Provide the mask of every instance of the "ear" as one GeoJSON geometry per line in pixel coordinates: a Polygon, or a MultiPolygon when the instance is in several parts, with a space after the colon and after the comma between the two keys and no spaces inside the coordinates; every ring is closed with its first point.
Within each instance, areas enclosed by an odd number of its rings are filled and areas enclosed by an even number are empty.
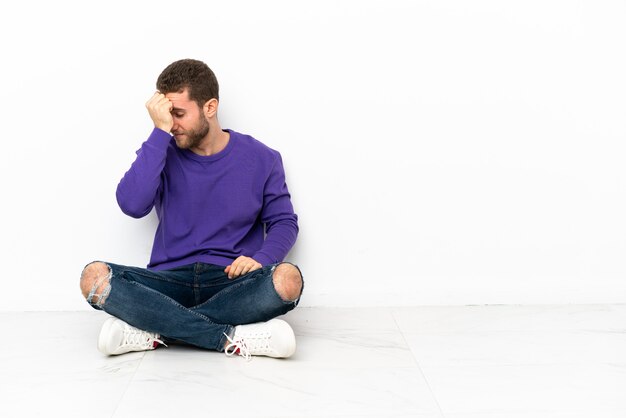
{"type": "Polygon", "coordinates": [[[217,111],[219,103],[217,99],[213,98],[204,103],[203,112],[206,118],[209,119],[213,117],[217,114],[217,111]]]}

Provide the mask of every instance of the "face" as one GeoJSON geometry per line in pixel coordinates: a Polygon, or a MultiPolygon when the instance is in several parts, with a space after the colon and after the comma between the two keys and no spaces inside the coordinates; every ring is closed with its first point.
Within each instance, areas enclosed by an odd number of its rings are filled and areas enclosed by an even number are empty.
{"type": "Polygon", "coordinates": [[[195,101],[189,100],[188,92],[186,89],[181,93],[167,93],[165,96],[172,102],[173,106],[171,112],[174,124],[172,130],[177,146],[184,149],[195,148],[203,141],[208,134],[209,130],[209,124],[204,115],[201,109],[195,101]]]}

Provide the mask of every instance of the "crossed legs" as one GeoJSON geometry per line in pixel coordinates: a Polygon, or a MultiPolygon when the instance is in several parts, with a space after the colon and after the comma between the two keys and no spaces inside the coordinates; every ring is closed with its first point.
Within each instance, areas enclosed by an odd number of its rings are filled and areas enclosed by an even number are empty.
{"type": "MultiPolygon", "coordinates": [[[[222,351],[229,337],[237,334],[234,326],[256,322],[265,322],[294,308],[302,292],[303,282],[300,270],[294,265],[287,263],[269,266],[234,280],[217,279],[225,288],[199,304],[190,303],[179,295],[178,290],[173,291],[163,285],[184,275],[183,285],[178,287],[187,292],[193,280],[194,265],[187,266],[182,270],[158,272],[95,261],[86,266],[81,274],[80,285],[82,294],[94,308],[101,309],[139,329],[160,334],[167,338],[184,341],[197,346],[222,351]]],[[[213,266],[219,277],[222,272],[213,266]]]]}

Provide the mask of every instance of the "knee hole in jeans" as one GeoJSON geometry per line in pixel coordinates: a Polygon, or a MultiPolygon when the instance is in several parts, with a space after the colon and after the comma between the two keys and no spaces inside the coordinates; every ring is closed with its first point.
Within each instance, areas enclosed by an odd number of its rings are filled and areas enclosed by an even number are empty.
{"type": "Polygon", "coordinates": [[[101,307],[104,303],[110,292],[111,287],[110,282],[112,275],[112,268],[104,262],[96,261],[89,264],[83,269],[80,280],[80,284],[81,292],[89,304],[101,307]]]}
{"type": "Polygon", "coordinates": [[[298,268],[289,263],[282,263],[277,265],[273,272],[273,281],[276,291],[283,301],[289,302],[293,302],[299,299],[302,291],[303,281],[302,276],[298,268]]]}

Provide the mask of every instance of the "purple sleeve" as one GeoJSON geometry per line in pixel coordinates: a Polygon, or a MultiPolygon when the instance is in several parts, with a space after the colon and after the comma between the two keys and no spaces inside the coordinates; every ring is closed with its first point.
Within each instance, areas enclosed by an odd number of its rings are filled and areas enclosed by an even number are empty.
{"type": "Polygon", "coordinates": [[[279,155],[273,167],[264,189],[264,203],[261,215],[261,221],[265,224],[266,236],[265,240],[260,250],[255,253],[252,258],[263,265],[275,263],[282,261],[295,243],[299,229],[297,216],[294,212],[289,193],[285,180],[285,176],[281,157],[279,155]]]}
{"type": "Polygon", "coordinates": [[[165,165],[168,147],[171,138],[169,134],[159,129],[155,128],[147,139],[136,153],[137,157],[118,185],[116,193],[117,202],[123,212],[131,217],[138,218],[144,217],[152,210],[161,181],[161,173],[165,165]]]}

